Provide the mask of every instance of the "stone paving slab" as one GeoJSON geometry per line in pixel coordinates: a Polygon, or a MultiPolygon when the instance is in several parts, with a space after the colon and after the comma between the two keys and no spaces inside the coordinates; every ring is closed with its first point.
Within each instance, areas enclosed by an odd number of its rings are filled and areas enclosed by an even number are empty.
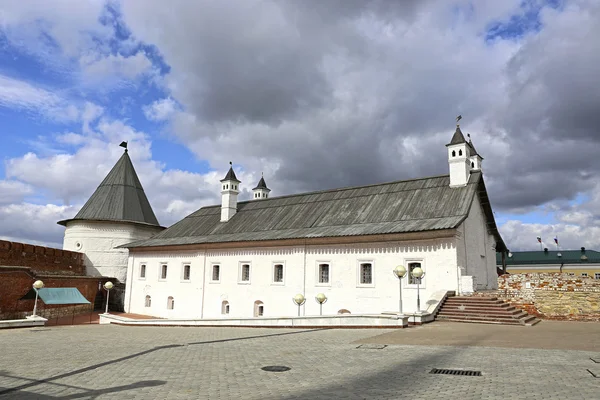
{"type": "MultiPolygon", "coordinates": [[[[314,330],[223,328],[129,327],[109,325],[84,325],[84,326],[40,328],[0,332],[0,399],[310,399],[559,399],[600,399],[600,379],[593,378],[587,369],[599,366],[589,358],[600,359],[600,352],[587,350],[494,348],[466,344],[458,346],[440,346],[388,343],[384,348],[373,346],[358,347],[360,343],[391,335],[398,330],[344,329],[314,330]],[[428,372],[433,368],[456,368],[481,370],[482,377],[434,375],[428,372]],[[285,372],[267,372],[260,369],[269,365],[282,365],[292,368],[285,372]]],[[[412,332],[417,336],[422,330],[415,328],[412,332]]]]}

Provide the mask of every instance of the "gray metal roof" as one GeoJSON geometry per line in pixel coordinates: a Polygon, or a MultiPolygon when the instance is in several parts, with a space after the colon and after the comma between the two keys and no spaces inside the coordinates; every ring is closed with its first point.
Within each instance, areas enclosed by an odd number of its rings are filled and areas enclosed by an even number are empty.
{"type": "MultiPolygon", "coordinates": [[[[221,181],[221,182],[228,181],[235,181],[239,183],[241,183],[242,182],[238,180],[232,167],[233,166],[230,166],[230,168],[226,176],[221,181]]],[[[231,165],[231,161],[230,164],[231,165]]]]}
{"type": "MultiPolygon", "coordinates": [[[[444,176],[330,190],[264,199],[259,202],[253,201],[239,202],[236,214],[227,222],[220,222],[221,206],[204,207],[151,238],[121,246],[129,248],[230,242],[349,236],[427,231],[456,228],[466,218],[475,195],[481,192],[483,181],[480,171],[472,174],[468,184],[460,188],[450,188],[449,175],[444,176]]],[[[487,223],[491,228],[496,226],[490,209],[486,216],[491,216],[493,224],[487,223]]],[[[496,230],[497,237],[502,240],[496,230]]]]}
{"type": "Polygon", "coordinates": [[[69,221],[80,220],[110,221],[129,222],[155,226],[160,226],[139,180],[127,151],[125,152],[89,199],[73,219],[59,221],[58,223],[65,226],[69,221]]]}
{"type": "Polygon", "coordinates": [[[455,132],[449,144],[445,145],[448,146],[458,144],[466,143],[466,140],[458,124],[455,132]]]}

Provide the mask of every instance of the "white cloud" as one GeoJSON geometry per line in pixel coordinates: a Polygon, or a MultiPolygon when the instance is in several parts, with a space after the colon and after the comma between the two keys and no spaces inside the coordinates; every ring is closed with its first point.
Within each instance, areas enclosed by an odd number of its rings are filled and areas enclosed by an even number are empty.
{"type": "Polygon", "coordinates": [[[175,101],[171,98],[166,98],[157,100],[151,104],[143,107],[143,111],[145,115],[148,120],[158,122],[168,120],[173,115],[176,110],[176,105],[175,101]]]}
{"type": "Polygon", "coordinates": [[[152,63],[144,53],[141,51],[132,56],[126,57],[120,54],[114,55],[102,55],[96,52],[87,54],[81,57],[79,61],[83,73],[88,81],[101,81],[119,79],[135,80],[139,75],[147,73],[152,70],[152,63]]]}
{"type": "Polygon", "coordinates": [[[22,182],[11,180],[0,180],[0,205],[4,204],[15,203],[21,202],[25,196],[30,195],[34,193],[34,188],[30,185],[26,184],[22,182]]]}
{"type": "Polygon", "coordinates": [[[62,248],[62,237],[64,233],[64,227],[57,224],[57,221],[64,219],[71,211],[70,207],[51,204],[41,205],[26,203],[16,204],[0,205],[0,221],[2,221],[0,228],[0,236],[7,240],[30,243],[32,242],[42,244],[54,246],[62,248]]]}

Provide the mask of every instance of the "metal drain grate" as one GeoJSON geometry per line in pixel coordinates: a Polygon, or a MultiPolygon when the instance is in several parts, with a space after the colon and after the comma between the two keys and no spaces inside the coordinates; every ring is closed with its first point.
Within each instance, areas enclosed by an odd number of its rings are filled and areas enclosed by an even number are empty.
{"type": "Polygon", "coordinates": [[[429,372],[432,374],[443,374],[447,375],[468,376],[482,376],[482,375],[481,371],[464,370],[450,369],[440,369],[434,368],[429,372]]]}
{"type": "Polygon", "coordinates": [[[264,366],[266,367],[262,367],[261,369],[268,372],[284,372],[289,370],[292,368],[285,366],[264,366]]]}

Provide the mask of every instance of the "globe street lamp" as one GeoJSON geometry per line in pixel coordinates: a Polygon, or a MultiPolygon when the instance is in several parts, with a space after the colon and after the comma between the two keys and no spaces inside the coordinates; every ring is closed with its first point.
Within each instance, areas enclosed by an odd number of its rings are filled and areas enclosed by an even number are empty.
{"type": "Polygon", "coordinates": [[[104,289],[105,288],[107,292],[106,309],[105,314],[108,314],[109,296],[110,291],[114,286],[112,282],[111,281],[107,281],[104,285],[104,289]]]}
{"type": "Polygon", "coordinates": [[[419,267],[412,269],[412,276],[417,279],[417,313],[421,313],[420,303],[420,299],[419,286],[421,282],[421,278],[425,275],[424,271],[419,267]]]}
{"type": "Polygon", "coordinates": [[[298,316],[300,316],[300,307],[306,302],[306,298],[301,294],[297,294],[297,295],[293,297],[293,302],[298,305],[298,316]]]}
{"type": "Polygon", "coordinates": [[[34,306],[32,318],[36,316],[37,306],[38,297],[39,293],[38,290],[44,287],[44,285],[43,281],[39,280],[38,280],[34,282],[32,286],[36,293],[35,301],[34,306]]]}
{"type": "Polygon", "coordinates": [[[327,298],[325,294],[323,293],[319,293],[315,298],[318,303],[319,303],[320,307],[320,315],[322,315],[322,306],[327,300],[327,298]]]}
{"type": "Polygon", "coordinates": [[[393,270],[394,274],[398,277],[399,285],[399,313],[403,315],[402,302],[402,278],[406,275],[407,271],[405,267],[401,265],[399,265],[393,270]]]}

